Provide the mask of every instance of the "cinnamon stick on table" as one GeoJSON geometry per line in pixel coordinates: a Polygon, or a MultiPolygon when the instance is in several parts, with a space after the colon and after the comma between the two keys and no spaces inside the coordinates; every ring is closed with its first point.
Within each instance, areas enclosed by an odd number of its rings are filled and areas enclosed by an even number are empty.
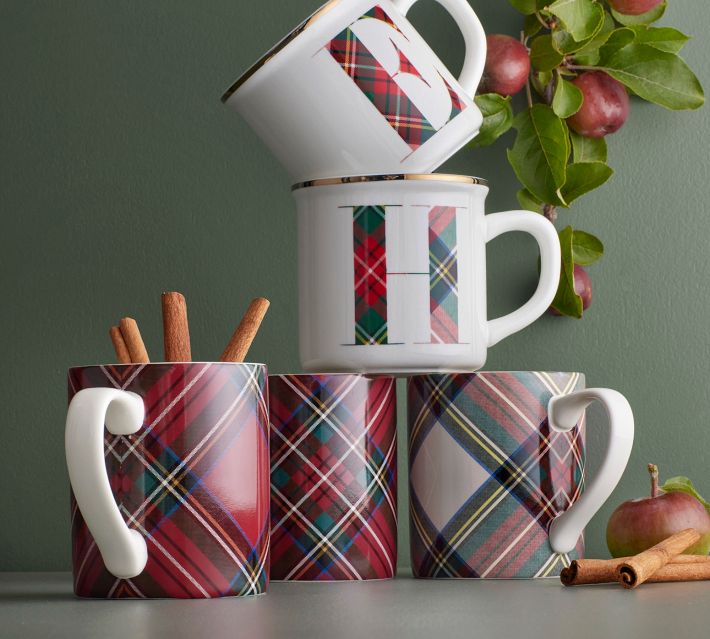
{"type": "Polygon", "coordinates": [[[186,299],[180,292],[163,292],[162,297],[162,303],[165,362],[190,362],[192,358],[187,314],[186,299]]]}
{"type": "MultiPolygon", "coordinates": [[[[572,561],[569,567],[563,569],[560,578],[563,585],[570,586],[611,583],[618,582],[618,571],[620,564],[629,561],[633,557],[625,557],[612,559],[581,559],[572,561]]],[[[704,555],[681,555],[674,558],[663,568],[650,577],[646,582],[667,581],[682,581],[689,580],[710,579],[710,556],[704,555]],[[686,576],[689,571],[696,576],[688,578],[686,576]]]]}
{"type": "Polygon", "coordinates": [[[270,304],[268,300],[264,298],[256,298],[251,303],[247,311],[233,335],[228,345],[219,359],[223,362],[243,362],[264,318],[270,304]]]}
{"type": "Polygon", "coordinates": [[[127,348],[130,355],[130,359],[132,363],[149,363],[150,360],[139,330],[136,321],[131,318],[125,317],[120,320],[119,325],[120,331],[127,348]]]}
{"type": "Polygon", "coordinates": [[[619,581],[624,588],[632,589],[645,582],[660,569],[667,565],[675,557],[679,555],[699,541],[701,537],[697,530],[690,528],[673,535],[645,551],[629,559],[619,565],[617,576],[619,581]]]}
{"type": "Polygon", "coordinates": [[[112,341],[119,364],[127,364],[131,363],[131,358],[126,344],[120,330],[117,326],[110,327],[110,337],[112,341]]]}

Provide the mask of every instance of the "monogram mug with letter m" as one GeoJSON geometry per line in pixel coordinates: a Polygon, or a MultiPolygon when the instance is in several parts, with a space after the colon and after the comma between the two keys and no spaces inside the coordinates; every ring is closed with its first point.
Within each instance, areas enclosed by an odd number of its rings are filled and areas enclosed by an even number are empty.
{"type": "Polygon", "coordinates": [[[456,80],[404,16],[416,0],[335,0],[326,4],[273,48],[228,90],[222,100],[242,115],[289,172],[294,181],[348,175],[400,172],[432,172],[478,133],[483,117],[472,100],[484,69],[486,49],[485,32],[467,0],[436,0],[450,13],[463,34],[466,50],[462,73],[456,80]]]}
{"type": "Polygon", "coordinates": [[[408,374],[426,371],[473,371],[484,365],[489,347],[534,322],[550,305],[557,289],[560,269],[560,245],[554,226],[538,213],[514,211],[484,215],[484,204],[488,189],[483,179],[437,174],[412,174],[325,179],[294,186],[298,213],[300,355],[306,372],[354,371],[372,373],[408,374]],[[538,287],[531,299],[515,312],[489,321],[486,300],[486,243],[509,230],[530,233],[540,246],[541,264],[538,287]]]}

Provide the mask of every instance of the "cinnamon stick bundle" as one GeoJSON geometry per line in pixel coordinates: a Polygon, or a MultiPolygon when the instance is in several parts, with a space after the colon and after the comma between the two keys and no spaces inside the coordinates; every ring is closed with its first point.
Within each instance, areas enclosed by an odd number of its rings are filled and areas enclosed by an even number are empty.
{"type": "Polygon", "coordinates": [[[184,296],[178,292],[163,292],[162,297],[162,305],[164,336],[165,362],[189,362],[192,360],[186,301],[184,296]]]}
{"type": "Polygon", "coordinates": [[[248,309],[234,333],[229,343],[220,358],[220,362],[243,362],[265,316],[270,304],[269,300],[262,298],[256,298],[251,303],[248,309]]]}
{"type": "MultiPolygon", "coordinates": [[[[598,559],[581,559],[572,561],[569,567],[563,569],[560,576],[562,584],[566,586],[588,585],[592,584],[613,583],[618,581],[618,572],[620,564],[628,561],[634,557],[619,558],[602,560],[598,559]]],[[[675,557],[664,567],[647,579],[647,582],[668,581],[685,581],[710,579],[710,556],[702,555],[681,555],[675,557]]]]}
{"type": "Polygon", "coordinates": [[[645,582],[650,577],[666,565],[675,557],[679,555],[699,541],[701,537],[697,530],[690,528],[673,535],[645,551],[621,563],[618,570],[618,580],[625,588],[632,589],[645,582]]]}

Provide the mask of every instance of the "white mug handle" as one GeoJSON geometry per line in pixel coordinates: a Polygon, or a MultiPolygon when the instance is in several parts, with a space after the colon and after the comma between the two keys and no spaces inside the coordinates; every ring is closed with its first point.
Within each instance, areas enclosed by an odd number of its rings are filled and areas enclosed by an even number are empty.
{"type": "Polygon", "coordinates": [[[488,347],[493,346],[505,338],[521,330],[534,322],[548,309],[554,298],[558,288],[561,266],[561,252],[558,235],[553,224],[541,215],[528,211],[512,211],[485,215],[486,231],[486,243],[503,233],[511,231],[522,231],[531,234],[539,245],[541,262],[541,268],[538,286],[534,294],[528,302],[514,312],[499,318],[488,321],[488,347]]]}
{"type": "Polygon", "coordinates": [[[621,478],[630,457],[634,436],[634,419],[632,409],[624,396],[615,390],[607,389],[586,389],[563,396],[551,397],[548,407],[548,418],[551,429],[558,432],[570,431],[578,422],[588,405],[595,400],[600,402],[605,409],[609,424],[609,434],[604,458],[595,478],[588,483],[581,497],[565,512],[557,516],[552,522],[549,529],[549,541],[554,552],[567,554],[573,550],[585,527],[611,494],[621,478]]]}
{"type": "MultiPolygon", "coordinates": [[[[463,34],[465,45],[465,55],[463,67],[458,81],[465,93],[473,98],[479,84],[483,73],[486,58],[487,48],[486,35],[478,18],[467,0],[435,0],[445,8],[455,21],[463,34]]],[[[396,8],[405,16],[417,0],[392,0],[396,8]]]]}
{"type": "Polygon", "coordinates": [[[118,578],[131,578],[141,574],[147,562],[147,547],[143,535],[127,526],[116,504],[107,475],[104,456],[104,426],[115,435],[131,435],[142,427],[144,416],[144,406],[142,398],[135,393],[109,388],[89,388],[77,392],[69,406],[66,423],[65,444],[68,471],[73,492],[80,511],[97,545],[107,570],[118,578]]]}

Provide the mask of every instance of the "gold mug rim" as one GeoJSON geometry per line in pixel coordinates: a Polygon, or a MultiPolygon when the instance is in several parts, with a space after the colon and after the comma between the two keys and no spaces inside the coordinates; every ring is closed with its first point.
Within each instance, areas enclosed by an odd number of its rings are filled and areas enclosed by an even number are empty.
{"type": "Polygon", "coordinates": [[[419,174],[413,173],[395,173],[391,174],[351,176],[319,179],[306,181],[294,184],[291,188],[292,191],[319,186],[327,186],[376,182],[403,181],[423,181],[457,183],[461,184],[478,185],[489,187],[489,183],[486,179],[477,177],[451,174],[423,173],[419,174]]]}

